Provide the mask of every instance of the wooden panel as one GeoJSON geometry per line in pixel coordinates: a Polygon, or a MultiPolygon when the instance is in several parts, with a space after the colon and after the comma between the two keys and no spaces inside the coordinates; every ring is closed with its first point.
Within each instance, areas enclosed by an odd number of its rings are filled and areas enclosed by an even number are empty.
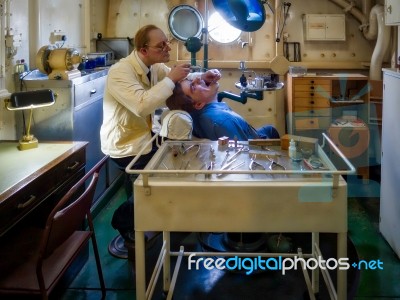
{"type": "Polygon", "coordinates": [[[116,28],[117,18],[119,14],[119,11],[122,0],[109,0],[108,12],[107,29],[107,37],[116,37],[116,28]]]}

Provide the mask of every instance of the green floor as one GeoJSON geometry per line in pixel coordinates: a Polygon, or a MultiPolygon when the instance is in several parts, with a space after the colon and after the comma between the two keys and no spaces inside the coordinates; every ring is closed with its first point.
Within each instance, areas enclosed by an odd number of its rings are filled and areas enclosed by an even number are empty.
{"type": "MultiPolygon", "coordinates": [[[[359,258],[367,261],[380,259],[383,263],[383,270],[361,270],[360,279],[355,299],[359,300],[370,299],[400,299],[400,261],[380,234],[378,229],[379,211],[379,188],[379,184],[371,180],[369,184],[360,185],[356,182],[349,182],[349,236],[356,248],[359,258]]],[[[135,280],[131,265],[128,260],[115,258],[108,253],[108,244],[117,233],[110,225],[111,216],[116,207],[124,200],[123,189],[119,189],[109,202],[95,218],[96,232],[101,254],[101,258],[107,290],[107,299],[136,299],[134,286],[135,280]]],[[[94,262],[90,259],[62,296],[57,295],[57,299],[100,299],[99,285],[94,262]]],[[[261,299],[249,296],[249,299],[261,299]]],[[[281,299],[289,299],[283,295],[281,299]]],[[[220,296],[215,299],[222,299],[220,296]]],[[[299,295],[299,299],[304,299],[299,295]]]]}

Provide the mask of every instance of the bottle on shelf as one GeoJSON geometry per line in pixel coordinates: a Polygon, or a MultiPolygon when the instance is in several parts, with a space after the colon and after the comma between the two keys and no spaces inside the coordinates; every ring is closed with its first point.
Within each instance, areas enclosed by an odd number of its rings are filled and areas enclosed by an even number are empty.
{"type": "Polygon", "coordinates": [[[22,62],[21,64],[21,60],[16,60],[16,64],[14,68],[14,73],[17,74],[22,74],[24,71],[24,66],[22,62]]]}
{"type": "Polygon", "coordinates": [[[25,59],[21,59],[21,63],[23,66],[23,68],[24,72],[28,72],[29,70],[29,68],[26,62],[25,63],[25,59]]]}
{"type": "Polygon", "coordinates": [[[296,158],[296,153],[297,151],[295,142],[292,138],[289,144],[288,153],[289,151],[289,156],[291,159],[296,158]]]}

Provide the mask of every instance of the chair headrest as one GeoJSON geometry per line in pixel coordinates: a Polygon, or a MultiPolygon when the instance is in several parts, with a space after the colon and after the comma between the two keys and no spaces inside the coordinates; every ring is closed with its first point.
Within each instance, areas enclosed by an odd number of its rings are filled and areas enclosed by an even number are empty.
{"type": "Polygon", "coordinates": [[[193,121],[189,113],[181,110],[174,110],[167,113],[162,120],[162,125],[160,133],[160,136],[170,139],[177,140],[190,140],[192,137],[192,129],[193,121]]]}

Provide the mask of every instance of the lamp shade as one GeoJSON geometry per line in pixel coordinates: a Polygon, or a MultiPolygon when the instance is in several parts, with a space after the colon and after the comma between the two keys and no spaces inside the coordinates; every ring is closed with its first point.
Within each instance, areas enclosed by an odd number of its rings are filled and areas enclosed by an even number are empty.
{"type": "Polygon", "coordinates": [[[9,104],[8,102],[7,109],[10,110],[19,110],[35,108],[47,106],[54,104],[55,98],[53,91],[49,89],[44,89],[40,90],[21,92],[16,92],[11,94],[9,104]]]}
{"type": "Polygon", "coordinates": [[[232,26],[245,32],[252,32],[257,30],[261,28],[265,21],[266,17],[266,13],[263,4],[260,0],[212,0],[213,4],[215,8],[224,19],[232,26]]]}

